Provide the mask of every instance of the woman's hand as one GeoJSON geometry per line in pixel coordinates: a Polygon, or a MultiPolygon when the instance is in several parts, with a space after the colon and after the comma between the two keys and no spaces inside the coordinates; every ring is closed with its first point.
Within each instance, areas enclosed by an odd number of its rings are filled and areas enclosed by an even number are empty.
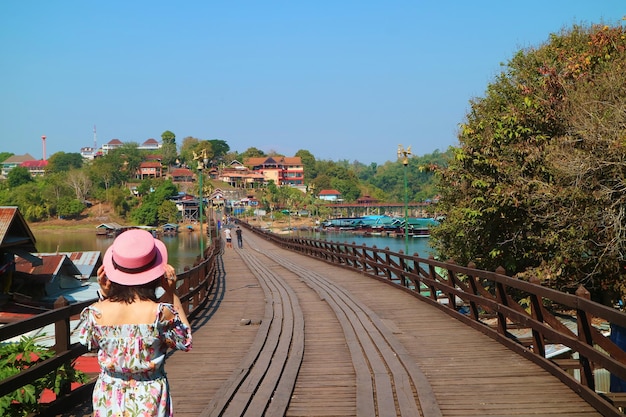
{"type": "Polygon", "coordinates": [[[102,265],[98,268],[97,273],[97,281],[100,287],[99,294],[101,300],[106,299],[107,297],[108,290],[110,287],[110,282],[106,276],[103,265],[102,265]]]}
{"type": "Polygon", "coordinates": [[[177,278],[175,270],[171,265],[167,264],[165,266],[165,273],[162,279],[162,286],[164,289],[166,294],[174,294],[176,289],[177,278]]]}
{"type": "Polygon", "coordinates": [[[172,296],[176,291],[176,271],[172,265],[166,263],[165,268],[165,273],[161,279],[161,285],[165,293],[161,298],[161,300],[167,302],[171,302],[172,296]]]}

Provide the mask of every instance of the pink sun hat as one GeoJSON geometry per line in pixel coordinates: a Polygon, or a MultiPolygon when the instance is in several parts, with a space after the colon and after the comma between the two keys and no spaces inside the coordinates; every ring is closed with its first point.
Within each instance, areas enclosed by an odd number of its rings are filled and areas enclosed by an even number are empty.
{"type": "Polygon", "coordinates": [[[164,275],[168,257],[166,248],[163,242],[154,238],[148,231],[137,229],[131,229],[120,234],[106,252],[103,260],[104,272],[109,280],[122,285],[131,286],[146,284],[164,275]]]}

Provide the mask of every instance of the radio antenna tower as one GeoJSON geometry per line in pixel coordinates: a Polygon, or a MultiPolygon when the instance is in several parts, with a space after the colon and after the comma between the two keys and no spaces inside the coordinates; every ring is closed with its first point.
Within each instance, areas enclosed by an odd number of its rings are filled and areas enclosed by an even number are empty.
{"type": "Polygon", "coordinates": [[[96,126],[95,124],[93,129],[94,141],[94,152],[96,151],[97,147],[97,137],[96,130],[96,126]]]}

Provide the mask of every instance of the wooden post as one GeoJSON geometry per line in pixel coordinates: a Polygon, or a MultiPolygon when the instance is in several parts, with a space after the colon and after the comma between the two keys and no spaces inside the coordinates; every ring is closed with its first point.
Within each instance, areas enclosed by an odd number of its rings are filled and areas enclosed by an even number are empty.
{"type": "MultiPolygon", "coordinates": [[[[593,347],[593,339],[591,333],[591,316],[581,309],[577,309],[578,339],[589,346],[593,347]]],[[[581,382],[592,390],[595,390],[595,382],[593,372],[593,366],[588,358],[580,354],[579,359],[581,366],[581,382]]],[[[574,294],[577,296],[589,300],[591,297],[590,293],[584,286],[580,285],[574,294]]]]}
{"type": "MultiPolygon", "coordinates": [[[[55,353],[58,355],[69,350],[70,346],[70,318],[68,314],[67,318],[55,322],[55,353]]],[[[53,308],[57,309],[65,307],[69,305],[68,300],[61,296],[53,303],[53,308]]],[[[71,385],[69,382],[60,387],[59,396],[68,394],[71,390],[71,385]]],[[[71,362],[67,362],[63,365],[67,367],[71,367],[71,362]]]]}

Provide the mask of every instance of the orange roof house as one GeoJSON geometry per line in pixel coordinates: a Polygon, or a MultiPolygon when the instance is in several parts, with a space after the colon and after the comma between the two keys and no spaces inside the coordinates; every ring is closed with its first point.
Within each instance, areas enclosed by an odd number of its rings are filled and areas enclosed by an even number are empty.
{"type": "Polygon", "coordinates": [[[191,182],[195,180],[195,175],[190,169],[184,168],[179,168],[172,170],[170,174],[173,183],[174,182],[191,182]]]}
{"type": "Polygon", "coordinates": [[[152,178],[160,178],[162,175],[162,166],[160,162],[146,161],[148,162],[142,162],[139,167],[137,176],[139,179],[152,178]]]}
{"type": "Polygon", "coordinates": [[[256,157],[244,159],[244,165],[253,171],[263,175],[266,182],[272,180],[277,186],[289,186],[304,187],[304,167],[300,157],[269,156],[271,157],[256,157]]]}

